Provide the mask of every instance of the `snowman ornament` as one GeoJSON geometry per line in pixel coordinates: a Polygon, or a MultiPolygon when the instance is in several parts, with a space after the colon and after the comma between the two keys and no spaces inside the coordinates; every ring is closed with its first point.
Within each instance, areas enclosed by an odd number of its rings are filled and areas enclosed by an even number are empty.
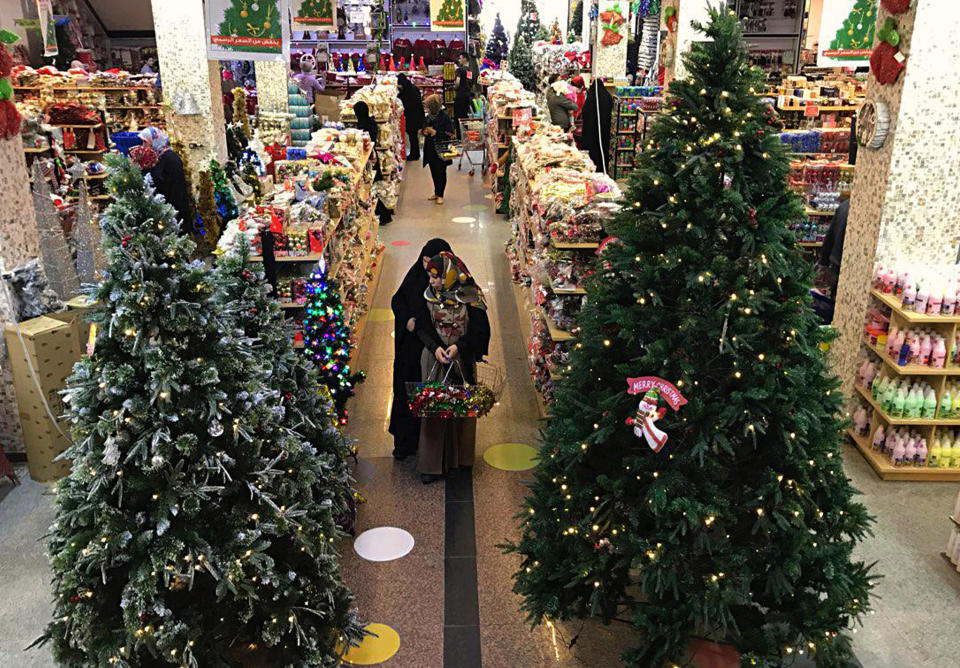
{"type": "Polygon", "coordinates": [[[665,399],[670,408],[675,411],[688,402],[673,384],[661,378],[649,376],[635,378],[628,378],[628,393],[632,395],[643,394],[634,417],[626,418],[626,424],[632,426],[635,435],[644,439],[652,450],[658,454],[668,440],[668,434],[659,428],[655,423],[667,413],[667,408],[659,405],[661,397],[665,399]]]}

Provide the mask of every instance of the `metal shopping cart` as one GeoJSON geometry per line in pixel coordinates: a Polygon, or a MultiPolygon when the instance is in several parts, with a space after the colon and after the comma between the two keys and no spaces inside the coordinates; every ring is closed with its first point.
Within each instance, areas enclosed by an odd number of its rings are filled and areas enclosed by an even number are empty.
{"type": "Polygon", "coordinates": [[[458,166],[458,171],[462,166],[463,158],[466,157],[468,162],[471,166],[470,175],[474,174],[474,167],[481,166],[481,174],[485,174],[488,162],[486,139],[486,125],[483,118],[466,118],[459,120],[462,145],[458,166]],[[479,163],[474,161],[474,155],[480,153],[479,163]]]}

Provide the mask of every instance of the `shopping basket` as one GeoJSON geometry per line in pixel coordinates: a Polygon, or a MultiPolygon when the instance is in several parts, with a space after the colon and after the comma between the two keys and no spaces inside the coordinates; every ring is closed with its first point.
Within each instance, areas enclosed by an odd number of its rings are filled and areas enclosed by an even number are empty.
{"type": "MultiPolygon", "coordinates": [[[[476,384],[464,384],[462,368],[457,360],[447,366],[446,372],[440,381],[406,383],[408,402],[411,411],[416,417],[448,419],[457,418],[478,418],[487,415],[497,403],[502,393],[504,385],[504,377],[502,371],[498,368],[483,362],[476,364],[476,384]],[[450,377],[455,367],[458,374],[450,377]]],[[[433,370],[440,368],[438,362],[433,370]]]]}
{"type": "Polygon", "coordinates": [[[435,144],[437,153],[442,160],[451,161],[457,158],[461,155],[462,147],[462,143],[458,141],[451,141],[449,142],[438,142],[435,144]]]}

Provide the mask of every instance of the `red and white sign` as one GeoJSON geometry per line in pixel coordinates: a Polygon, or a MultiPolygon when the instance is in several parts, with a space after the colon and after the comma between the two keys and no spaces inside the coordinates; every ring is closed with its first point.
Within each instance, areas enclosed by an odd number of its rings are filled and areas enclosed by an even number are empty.
{"type": "Polygon", "coordinates": [[[675,411],[688,402],[675,386],[670,382],[658,377],[646,376],[634,378],[627,378],[629,395],[643,394],[634,417],[628,418],[626,424],[633,426],[635,435],[644,438],[653,452],[659,452],[665,444],[668,438],[667,434],[656,426],[656,421],[662,418],[666,412],[666,408],[659,407],[659,399],[662,395],[671,408],[675,411]]]}

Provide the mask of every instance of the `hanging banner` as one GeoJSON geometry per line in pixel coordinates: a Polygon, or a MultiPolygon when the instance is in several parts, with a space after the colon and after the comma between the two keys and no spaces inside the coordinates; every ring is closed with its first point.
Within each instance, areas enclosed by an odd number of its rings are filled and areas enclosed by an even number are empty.
{"type": "Polygon", "coordinates": [[[55,29],[55,21],[52,8],[52,0],[37,0],[38,21],[42,39],[45,57],[50,57],[55,56],[59,53],[55,29]]]}
{"type": "Polygon", "coordinates": [[[867,66],[874,45],[877,17],[876,0],[832,0],[823,4],[822,15],[819,35],[817,67],[850,67],[867,66]]]}
{"type": "Polygon", "coordinates": [[[593,75],[597,78],[608,78],[612,80],[624,77],[626,73],[627,47],[630,34],[630,3],[625,0],[599,0],[597,17],[592,19],[593,75]]]}
{"type": "Polygon", "coordinates": [[[207,0],[205,5],[208,40],[207,49],[209,60],[267,60],[282,59],[289,46],[288,24],[286,20],[287,0],[207,0]]]}
{"type": "Polygon", "coordinates": [[[457,31],[464,32],[466,29],[466,23],[465,0],[430,0],[430,16],[431,30],[436,31],[457,31]]]}
{"type": "Polygon", "coordinates": [[[312,30],[325,27],[333,27],[336,23],[336,0],[290,0],[291,16],[293,29],[312,30]]]}

